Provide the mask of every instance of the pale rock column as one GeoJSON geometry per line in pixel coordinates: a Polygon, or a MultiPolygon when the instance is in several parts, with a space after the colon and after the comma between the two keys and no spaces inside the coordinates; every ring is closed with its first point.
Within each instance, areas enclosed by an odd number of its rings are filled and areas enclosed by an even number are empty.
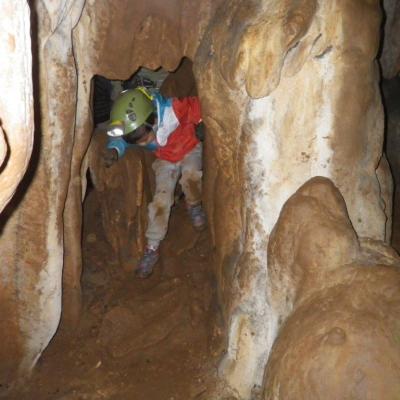
{"type": "Polygon", "coordinates": [[[0,65],[0,84],[2,95],[0,99],[0,127],[1,131],[0,138],[0,211],[2,211],[14,193],[18,184],[25,173],[32,150],[33,140],[33,100],[32,77],[32,63],[30,29],[30,11],[26,1],[19,0],[17,1],[1,1],[0,8],[2,18],[0,34],[0,56],[3,61],[0,65]]]}
{"type": "MultiPolygon", "coordinates": [[[[32,30],[39,63],[35,68],[39,73],[38,79],[39,89],[34,95],[40,103],[40,111],[37,117],[37,139],[34,151],[35,156],[18,197],[6,215],[0,243],[0,249],[4,266],[8,273],[7,292],[7,302],[2,302],[6,308],[3,315],[12,316],[12,322],[6,317],[2,322],[1,334],[8,338],[13,331],[13,342],[17,347],[17,351],[3,347],[3,351],[11,358],[14,371],[18,369],[19,375],[25,375],[30,371],[56,331],[61,313],[61,285],[63,257],[62,213],[66,195],[70,159],[74,126],[76,86],[76,76],[71,43],[71,30],[79,18],[84,1],[64,1],[62,6],[51,1],[38,1],[32,10],[34,25],[32,30]]],[[[13,111],[16,116],[21,112],[31,116],[32,106],[13,111]]],[[[28,5],[24,2],[17,2],[28,17],[28,5]]],[[[14,7],[9,21],[17,21],[14,7]]],[[[29,70],[14,76],[30,76],[31,68],[29,70]]],[[[29,36],[29,22],[23,27],[29,36]]],[[[18,90],[21,95],[25,92],[18,90]]]]}
{"type": "Polygon", "coordinates": [[[0,359],[2,360],[0,368],[0,383],[9,382],[16,374],[18,366],[14,359],[21,357],[22,351],[21,342],[22,338],[18,311],[16,303],[18,291],[14,269],[15,253],[11,253],[8,258],[6,247],[10,246],[5,232],[8,218],[12,208],[4,209],[14,194],[26,170],[32,151],[34,126],[33,107],[32,60],[30,30],[30,11],[27,2],[22,0],[5,0],[0,2],[0,13],[2,17],[0,23],[0,56],[2,61],[0,65],[0,86],[2,94],[0,98],[0,209],[3,213],[0,218],[0,240],[2,244],[0,274],[0,313],[1,317],[0,330],[0,359]]]}

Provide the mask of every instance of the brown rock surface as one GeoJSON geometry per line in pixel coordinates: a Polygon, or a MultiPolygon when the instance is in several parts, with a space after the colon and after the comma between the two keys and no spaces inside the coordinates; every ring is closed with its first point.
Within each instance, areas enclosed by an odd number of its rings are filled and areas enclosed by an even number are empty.
{"type": "Polygon", "coordinates": [[[164,81],[160,89],[161,94],[166,97],[175,97],[196,96],[198,95],[196,85],[195,79],[193,73],[193,64],[191,60],[187,58],[184,58],[177,69],[169,74],[164,81]]]}
{"type": "Polygon", "coordinates": [[[120,264],[132,269],[132,260],[137,259],[144,249],[144,235],[147,219],[147,206],[151,198],[154,178],[150,165],[154,158],[151,154],[138,150],[129,150],[126,156],[107,169],[104,164],[103,157],[106,147],[107,136],[105,130],[97,129],[93,136],[85,160],[84,164],[90,176],[95,189],[99,194],[102,225],[107,239],[119,259],[120,264]],[[130,268],[126,263],[130,263],[130,268]]]}
{"type": "Polygon", "coordinates": [[[314,178],[301,187],[285,204],[270,239],[269,248],[269,268],[272,281],[278,284],[274,287],[275,299],[281,304],[286,302],[286,309],[282,310],[281,318],[282,324],[265,372],[264,399],[306,400],[319,399],[397,399],[400,388],[400,327],[398,321],[400,317],[400,259],[394,251],[380,242],[365,240],[359,242],[348,218],[346,208],[339,192],[329,180],[322,178],[314,178]]]}

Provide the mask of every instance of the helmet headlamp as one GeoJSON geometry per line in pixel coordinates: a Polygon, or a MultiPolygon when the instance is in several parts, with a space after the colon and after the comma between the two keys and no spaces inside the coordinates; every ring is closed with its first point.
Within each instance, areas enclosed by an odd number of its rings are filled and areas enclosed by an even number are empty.
{"type": "Polygon", "coordinates": [[[113,137],[119,137],[124,135],[124,124],[121,122],[116,122],[118,123],[113,123],[109,126],[107,131],[107,135],[113,137]]]}

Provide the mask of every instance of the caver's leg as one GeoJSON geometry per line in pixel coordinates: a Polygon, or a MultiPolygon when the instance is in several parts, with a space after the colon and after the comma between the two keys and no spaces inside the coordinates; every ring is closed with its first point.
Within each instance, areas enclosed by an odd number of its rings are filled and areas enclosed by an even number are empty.
{"type": "Polygon", "coordinates": [[[153,169],[155,173],[156,184],[156,188],[153,200],[148,207],[148,224],[146,232],[147,244],[144,255],[140,261],[136,270],[136,276],[143,278],[149,276],[152,272],[154,267],[158,260],[159,256],[158,248],[160,243],[164,238],[167,232],[171,206],[173,205],[175,188],[180,172],[180,168],[179,164],[175,164],[164,160],[157,159],[153,164],[153,169]]]}
{"type": "Polygon", "coordinates": [[[188,211],[193,227],[197,230],[201,230],[205,228],[206,222],[206,218],[201,205],[202,191],[202,144],[200,143],[181,161],[182,175],[180,181],[185,197],[188,211]]]}

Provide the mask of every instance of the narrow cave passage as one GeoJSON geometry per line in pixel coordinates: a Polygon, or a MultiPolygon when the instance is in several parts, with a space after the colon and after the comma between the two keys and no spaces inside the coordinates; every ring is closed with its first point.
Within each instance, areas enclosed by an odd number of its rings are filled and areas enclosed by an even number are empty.
{"type": "MultiPolygon", "coordinates": [[[[146,202],[151,199],[152,184],[151,165],[152,157],[141,150],[132,150],[125,160],[115,167],[107,169],[98,166],[102,173],[87,172],[87,190],[84,202],[82,246],[83,262],[82,289],[83,293],[83,312],[77,328],[62,324],[52,342],[42,356],[28,385],[15,395],[14,399],[131,399],[144,400],[197,398],[211,384],[212,374],[220,358],[221,344],[220,330],[216,328],[218,316],[215,278],[213,274],[213,251],[208,230],[197,232],[191,226],[181,191],[177,190],[167,236],[161,246],[161,258],[151,278],[143,280],[135,279],[132,271],[141,253],[142,240],[139,236],[145,222],[146,202]],[[129,175],[129,169],[139,165],[144,166],[143,203],[137,207],[136,182],[131,185],[126,180],[138,178],[137,171],[129,175]],[[126,219],[133,224],[125,224],[126,219]]],[[[95,114],[96,129],[93,138],[100,143],[104,143],[107,110],[102,107],[102,115],[95,114]]],[[[166,90],[180,91],[173,82],[166,90]]],[[[100,96],[102,105],[107,103],[106,96],[100,96]]]]}

